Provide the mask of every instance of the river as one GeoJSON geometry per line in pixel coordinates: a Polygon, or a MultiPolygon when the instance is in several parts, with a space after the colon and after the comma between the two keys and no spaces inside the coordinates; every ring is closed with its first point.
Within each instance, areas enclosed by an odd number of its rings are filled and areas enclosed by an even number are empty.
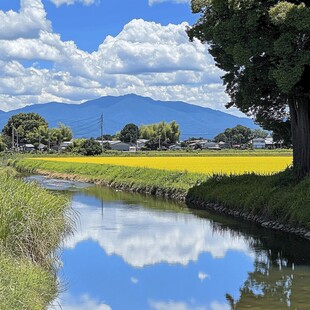
{"type": "Polygon", "coordinates": [[[237,220],[206,211],[190,210],[184,205],[141,195],[121,192],[102,187],[73,182],[54,180],[39,176],[30,177],[51,190],[66,190],[72,197],[72,206],[78,215],[74,234],[65,240],[61,253],[61,267],[58,276],[60,280],[62,292],[51,309],[76,310],[179,310],[278,309],[310,309],[310,241],[276,231],[261,228],[252,223],[237,220]]]}

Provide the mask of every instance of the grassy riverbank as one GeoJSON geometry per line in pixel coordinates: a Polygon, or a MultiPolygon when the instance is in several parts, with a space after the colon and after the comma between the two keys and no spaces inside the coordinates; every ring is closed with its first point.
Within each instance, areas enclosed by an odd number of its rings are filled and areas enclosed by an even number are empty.
{"type": "Polygon", "coordinates": [[[28,184],[13,177],[11,169],[0,169],[0,309],[13,310],[19,309],[42,310],[55,298],[57,291],[57,283],[54,271],[55,263],[55,252],[65,234],[70,230],[68,200],[65,196],[52,194],[34,184],[28,184]]]}
{"type": "Polygon", "coordinates": [[[261,176],[250,174],[235,176],[215,175],[210,177],[204,174],[159,170],[155,169],[114,166],[105,165],[47,161],[30,159],[17,160],[14,164],[19,170],[31,172],[49,173],[55,176],[77,179],[106,185],[127,190],[141,192],[178,199],[185,199],[190,204],[217,209],[216,203],[222,206],[232,214],[242,214],[248,219],[258,218],[262,221],[274,221],[290,227],[299,227],[310,230],[310,177],[298,183],[294,183],[290,170],[273,175],[261,176]]]}
{"type": "Polygon", "coordinates": [[[149,169],[145,168],[91,164],[45,161],[37,159],[22,159],[10,162],[17,170],[32,173],[48,173],[52,176],[73,179],[105,185],[117,188],[123,188],[127,190],[152,194],[172,197],[176,198],[177,196],[185,198],[187,192],[200,181],[206,179],[206,175],[193,173],[161,170],[157,169],[149,169]]]}
{"type": "MultiPolygon", "coordinates": [[[[294,181],[291,169],[285,171],[277,174],[266,176],[260,176],[253,174],[249,174],[238,176],[216,175],[199,185],[190,189],[187,195],[187,204],[195,203],[203,206],[205,202],[219,204],[226,209],[224,212],[235,215],[244,214],[244,217],[249,219],[258,218],[260,222],[276,221],[288,227],[296,228],[300,227],[310,230],[310,176],[299,182],[294,181]]],[[[273,227],[273,224],[265,226],[273,227]]]]}

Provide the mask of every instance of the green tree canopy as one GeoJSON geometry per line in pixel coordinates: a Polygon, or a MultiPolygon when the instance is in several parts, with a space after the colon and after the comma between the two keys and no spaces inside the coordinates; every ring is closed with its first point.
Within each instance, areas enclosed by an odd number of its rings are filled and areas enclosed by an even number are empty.
{"type": "Polygon", "coordinates": [[[2,152],[6,150],[7,146],[6,142],[3,136],[4,135],[0,135],[0,152],[2,152]]]}
{"type": "Polygon", "coordinates": [[[119,135],[119,139],[123,142],[130,143],[135,143],[139,137],[139,130],[138,126],[132,123],[128,123],[130,124],[125,125],[123,129],[121,131],[119,135]]]}
{"type": "Polygon", "coordinates": [[[231,146],[235,144],[245,144],[249,142],[253,136],[253,134],[250,128],[240,125],[238,125],[233,128],[227,128],[224,132],[217,135],[214,139],[217,142],[223,141],[224,142],[231,146]]]}
{"type": "Polygon", "coordinates": [[[142,125],[140,128],[140,138],[155,141],[155,144],[159,145],[159,140],[164,143],[171,144],[175,143],[179,141],[180,133],[179,125],[174,121],[173,121],[169,123],[164,122],[156,123],[158,124],[142,125]]]}
{"type": "Polygon", "coordinates": [[[253,115],[260,124],[267,129],[273,130],[270,125],[279,126],[290,118],[292,139],[293,143],[294,167],[298,178],[310,173],[310,66],[310,1],[287,1],[271,0],[265,1],[243,0],[191,0],[193,13],[200,13],[200,17],[194,26],[188,29],[190,39],[198,38],[201,42],[209,44],[209,51],[214,58],[217,66],[225,72],[223,79],[230,101],[226,107],[234,106],[249,115],[253,115]]]}
{"type": "Polygon", "coordinates": [[[59,124],[59,128],[53,128],[49,129],[47,121],[43,117],[38,114],[30,112],[32,113],[21,113],[14,115],[10,118],[5,126],[2,131],[4,140],[5,140],[9,147],[12,147],[12,135],[14,132],[14,145],[18,144],[27,143],[33,144],[37,146],[41,143],[48,145],[48,143],[55,146],[59,146],[61,142],[66,141],[70,141],[73,135],[71,129],[63,124],[59,124]]]}
{"type": "Polygon", "coordinates": [[[17,143],[17,138],[19,143],[33,143],[37,142],[39,138],[39,134],[40,130],[45,130],[48,128],[48,124],[43,117],[36,113],[21,113],[14,115],[9,119],[7,123],[4,127],[2,131],[10,147],[12,147],[12,135],[14,132],[14,139],[17,143]]]}
{"type": "Polygon", "coordinates": [[[266,138],[268,136],[268,132],[264,130],[260,129],[254,129],[251,134],[253,138],[266,138]]]}
{"type": "Polygon", "coordinates": [[[98,155],[102,153],[102,149],[100,144],[93,138],[89,138],[91,139],[84,140],[80,148],[81,153],[84,155],[89,156],[98,155]]]}
{"type": "Polygon", "coordinates": [[[54,146],[59,147],[60,144],[65,141],[69,141],[72,140],[73,134],[71,129],[63,124],[60,123],[58,128],[50,128],[43,136],[43,143],[49,143],[54,146]]]}

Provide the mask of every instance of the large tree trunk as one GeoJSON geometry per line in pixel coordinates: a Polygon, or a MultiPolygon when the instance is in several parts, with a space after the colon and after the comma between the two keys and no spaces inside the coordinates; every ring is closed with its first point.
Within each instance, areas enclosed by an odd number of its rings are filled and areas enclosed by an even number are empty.
{"type": "Polygon", "coordinates": [[[293,98],[289,103],[291,122],[292,133],[293,149],[293,167],[296,174],[298,178],[302,178],[307,175],[310,175],[310,99],[293,98]]]}

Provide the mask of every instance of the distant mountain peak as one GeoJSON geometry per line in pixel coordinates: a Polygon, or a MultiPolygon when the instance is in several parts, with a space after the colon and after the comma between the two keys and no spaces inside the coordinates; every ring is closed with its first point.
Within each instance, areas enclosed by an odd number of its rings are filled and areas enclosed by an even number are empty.
{"type": "Polygon", "coordinates": [[[104,133],[110,134],[114,134],[119,131],[128,123],[134,123],[138,125],[157,123],[161,121],[170,122],[174,120],[180,125],[181,135],[181,139],[192,137],[202,137],[211,139],[219,133],[230,127],[233,127],[239,124],[252,128],[258,128],[251,119],[246,118],[242,118],[216,110],[179,101],[162,101],[133,94],[129,94],[121,96],[107,96],[87,101],[80,104],[64,104],[57,102],[53,102],[28,106],[14,111],[4,112],[0,112],[0,131],[12,115],[22,112],[35,112],[43,116],[47,121],[51,127],[56,127],[60,122],[72,128],[74,137],[96,137],[100,135],[100,115],[104,114],[104,133]]]}

